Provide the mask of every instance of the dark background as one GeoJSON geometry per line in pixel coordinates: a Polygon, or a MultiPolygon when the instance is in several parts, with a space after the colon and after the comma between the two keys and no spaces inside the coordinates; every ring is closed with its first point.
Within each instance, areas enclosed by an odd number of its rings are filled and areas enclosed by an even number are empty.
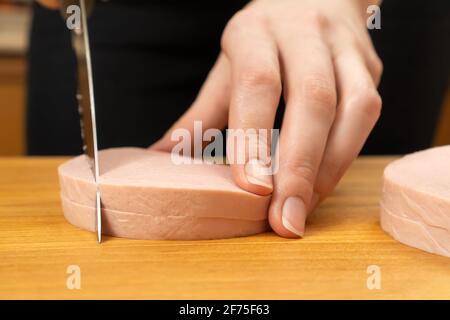
{"type": "MultiPolygon", "coordinates": [[[[218,54],[221,32],[229,19],[246,1],[217,0],[213,1],[110,1],[106,3],[98,1],[90,22],[99,143],[100,148],[123,146],[147,146],[156,141],[192,102],[218,54]]],[[[450,0],[416,1],[387,0],[381,5],[382,29],[370,31],[376,48],[384,64],[384,72],[379,89],[384,102],[382,116],[363,149],[363,154],[402,154],[430,147],[433,139],[450,73],[450,0]]],[[[47,10],[34,3],[34,14],[29,51],[27,121],[27,152],[32,155],[77,154],[82,152],[76,97],[75,57],[71,49],[69,33],[58,12],[47,10]]],[[[283,104],[279,110],[276,127],[280,128],[280,120],[284,109],[283,104]]]]}

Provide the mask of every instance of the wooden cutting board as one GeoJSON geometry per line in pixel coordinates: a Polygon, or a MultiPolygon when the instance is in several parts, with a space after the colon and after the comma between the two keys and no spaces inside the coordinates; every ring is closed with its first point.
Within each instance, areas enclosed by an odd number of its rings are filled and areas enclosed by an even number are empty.
{"type": "Polygon", "coordinates": [[[396,242],[380,229],[378,216],[382,169],[394,158],[367,157],[358,159],[335,192],[316,212],[309,221],[304,239],[298,240],[283,239],[271,233],[245,238],[214,241],[140,241],[107,237],[101,245],[97,244],[94,234],[73,227],[64,220],[60,206],[56,169],[65,158],[0,158],[0,299],[23,298],[57,299],[100,298],[202,299],[261,299],[346,298],[359,299],[450,298],[450,259],[422,252],[396,242]]]}

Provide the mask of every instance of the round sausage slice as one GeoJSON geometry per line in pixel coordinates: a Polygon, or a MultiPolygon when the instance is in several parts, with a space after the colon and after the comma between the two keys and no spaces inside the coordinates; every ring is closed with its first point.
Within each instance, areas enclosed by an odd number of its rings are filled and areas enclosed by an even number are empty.
{"type": "MultiPolygon", "coordinates": [[[[138,239],[173,239],[184,240],[226,238],[251,235],[268,230],[267,211],[271,196],[260,196],[247,192],[236,186],[232,179],[230,168],[225,165],[215,165],[196,161],[167,153],[138,148],[115,148],[100,151],[100,189],[102,200],[102,215],[103,233],[114,236],[138,239]]],[[[86,156],[82,155],[63,163],[58,169],[61,189],[61,196],[65,218],[71,223],[81,228],[91,231],[95,231],[95,188],[94,179],[86,156]]]]}
{"type": "Polygon", "coordinates": [[[429,149],[408,155],[388,165],[384,171],[382,200],[381,201],[381,227],[397,240],[405,244],[433,253],[450,257],[450,146],[429,149]]]}

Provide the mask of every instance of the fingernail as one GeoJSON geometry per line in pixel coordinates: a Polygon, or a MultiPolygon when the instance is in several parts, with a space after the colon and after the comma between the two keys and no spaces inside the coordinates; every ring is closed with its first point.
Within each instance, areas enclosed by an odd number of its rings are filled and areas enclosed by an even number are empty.
{"type": "Polygon", "coordinates": [[[306,209],[303,201],[298,197],[290,197],[285,200],[282,209],[282,223],[285,228],[300,237],[303,237],[305,229],[306,213],[306,209]]]}
{"type": "Polygon", "coordinates": [[[268,172],[269,168],[261,162],[257,160],[250,160],[245,166],[245,172],[247,179],[250,184],[257,185],[264,188],[268,189],[271,191],[273,190],[272,177],[268,172]]]}

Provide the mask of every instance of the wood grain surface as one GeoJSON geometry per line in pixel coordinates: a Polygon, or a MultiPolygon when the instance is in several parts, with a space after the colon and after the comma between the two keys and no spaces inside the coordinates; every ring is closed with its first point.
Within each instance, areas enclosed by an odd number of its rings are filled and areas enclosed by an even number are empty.
{"type": "Polygon", "coordinates": [[[378,214],[382,169],[392,158],[370,158],[358,158],[335,192],[315,213],[308,222],[305,238],[298,240],[283,239],[271,233],[244,238],[214,241],[140,241],[106,237],[105,242],[98,246],[93,234],[72,226],[64,220],[59,200],[56,168],[65,158],[0,158],[0,298],[7,299],[17,298],[64,299],[92,298],[209,299],[261,299],[346,298],[357,299],[450,298],[450,259],[426,253],[394,241],[380,229],[378,214]],[[69,276],[66,272],[70,265],[80,266],[81,275],[81,289],[67,289],[66,282],[69,276]],[[372,265],[380,267],[381,289],[367,289],[367,268],[372,265]]]}

